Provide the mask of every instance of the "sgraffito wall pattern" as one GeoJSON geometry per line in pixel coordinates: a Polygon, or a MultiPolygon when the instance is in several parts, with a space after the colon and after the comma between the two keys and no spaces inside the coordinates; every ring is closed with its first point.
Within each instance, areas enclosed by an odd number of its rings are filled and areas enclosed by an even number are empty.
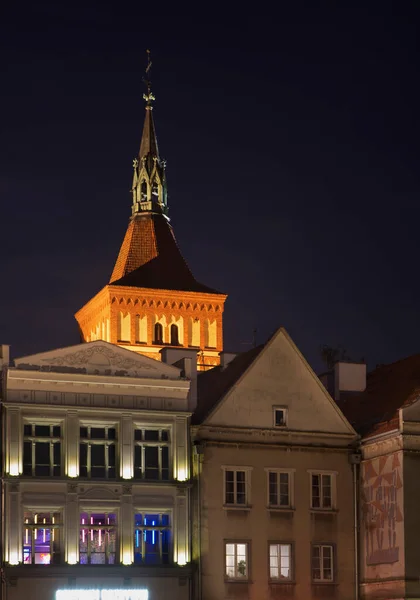
{"type": "Polygon", "coordinates": [[[404,546],[403,533],[403,494],[402,471],[402,456],[399,451],[391,454],[367,460],[362,463],[361,476],[362,540],[364,548],[364,557],[366,577],[373,574],[368,572],[374,570],[376,575],[380,575],[376,566],[388,565],[387,573],[388,577],[394,569],[388,569],[394,564],[399,571],[399,564],[403,563],[404,546]]]}

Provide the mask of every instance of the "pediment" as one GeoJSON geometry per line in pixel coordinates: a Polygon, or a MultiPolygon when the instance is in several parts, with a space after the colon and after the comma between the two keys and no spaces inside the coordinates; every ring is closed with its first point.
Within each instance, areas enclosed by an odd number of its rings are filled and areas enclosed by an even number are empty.
{"type": "Polygon", "coordinates": [[[80,500],[109,500],[113,501],[118,500],[119,496],[118,494],[108,487],[102,486],[94,486],[96,487],[89,488],[80,493],[80,500]]]}
{"type": "Polygon", "coordinates": [[[95,375],[119,376],[174,379],[179,379],[181,370],[175,367],[101,340],[90,342],[53,350],[33,355],[15,359],[15,365],[19,368],[47,371],[81,373],[95,375]]]}

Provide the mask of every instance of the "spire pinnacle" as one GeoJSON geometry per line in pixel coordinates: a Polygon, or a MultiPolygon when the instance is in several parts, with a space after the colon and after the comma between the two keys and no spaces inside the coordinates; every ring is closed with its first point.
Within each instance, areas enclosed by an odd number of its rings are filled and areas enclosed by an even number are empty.
{"type": "Polygon", "coordinates": [[[146,110],[152,110],[152,103],[155,99],[155,98],[151,90],[151,70],[152,64],[151,57],[151,53],[149,49],[147,49],[147,66],[145,70],[145,76],[143,77],[143,81],[146,87],[147,92],[143,94],[143,97],[146,101],[146,110]]]}

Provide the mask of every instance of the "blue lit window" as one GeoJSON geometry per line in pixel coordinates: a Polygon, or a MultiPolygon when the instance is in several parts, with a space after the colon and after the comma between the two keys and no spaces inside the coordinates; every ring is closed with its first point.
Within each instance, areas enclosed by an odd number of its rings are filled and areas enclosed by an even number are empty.
{"type": "Polygon", "coordinates": [[[135,514],[134,550],[135,564],[168,564],[169,562],[171,540],[170,517],[168,513],[145,514],[135,514]]]}

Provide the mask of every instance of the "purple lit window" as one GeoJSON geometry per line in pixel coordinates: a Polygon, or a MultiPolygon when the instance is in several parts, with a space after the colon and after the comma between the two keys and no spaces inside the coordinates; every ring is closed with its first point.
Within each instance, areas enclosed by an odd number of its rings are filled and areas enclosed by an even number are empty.
{"type": "Polygon", "coordinates": [[[24,564],[41,564],[45,565],[52,564],[58,564],[60,561],[60,548],[61,518],[60,514],[47,512],[43,513],[28,512],[24,512],[23,535],[23,560],[24,564]]]}
{"type": "Polygon", "coordinates": [[[116,515],[113,513],[97,513],[83,512],[80,516],[80,529],[79,546],[80,564],[115,564],[116,556],[117,533],[116,524],[116,515]]]}

